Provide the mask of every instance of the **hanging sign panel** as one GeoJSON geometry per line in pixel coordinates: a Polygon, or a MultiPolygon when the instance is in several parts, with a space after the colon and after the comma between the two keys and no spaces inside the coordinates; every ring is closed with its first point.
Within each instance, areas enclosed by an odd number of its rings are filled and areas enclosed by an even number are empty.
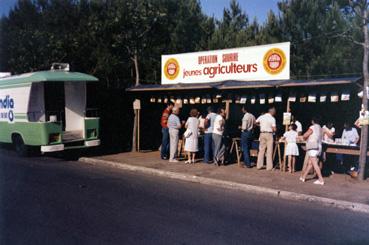
{"type": "Polygon", "coordinates": [[[290,78],[290,42],[280,43],[258,46],[220,50],[168,55],[162,55],[162,84],[197,83],[204,83],[224,81],[228,80],[251,81],[282,80],[290,78]]]}

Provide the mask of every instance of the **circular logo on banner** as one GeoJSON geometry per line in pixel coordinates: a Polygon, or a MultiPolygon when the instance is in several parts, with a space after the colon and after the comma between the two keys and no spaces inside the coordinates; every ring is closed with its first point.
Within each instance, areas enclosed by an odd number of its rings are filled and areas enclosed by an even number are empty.
{"type": "Polygon", "coordinates": [[[265,70],[270,74],[275,75],[281,72],[284,68],[286,64],[286,57],[284,53],[281,49],[277,48],[272,48],[264,55],[263,64],[265,70]]]}
{"type": "Polygon", "coordinates": [[[178,76],[180,68],[179,64],[177,60],[173,58],[171,58],[167,60],[164,66],[164,73],[167,79],[172,80],[173,80],[178,76]]]}

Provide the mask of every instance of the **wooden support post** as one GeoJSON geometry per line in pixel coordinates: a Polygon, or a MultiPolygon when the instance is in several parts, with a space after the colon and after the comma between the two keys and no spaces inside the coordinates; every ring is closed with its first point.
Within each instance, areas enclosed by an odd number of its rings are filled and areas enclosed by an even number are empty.
{"type": "Polygon", "coordinates": [[[240,152],[241,153],[237,142],[235,142],[235,146],[237,159],[238,167],[241,167],[241,156],[240,152]]]}
{"type": "Polygon", "coordinates": [[[229,118],[230,112],[230,100],[226,100],[226,109],[225,107],[226,113],[226,120],[230,119],[229,118]]]}
{"type": "MultiPolygon", "coordinates": [[[[290,106],[290,102],[287,98],[287,105],[286,112],[290,112],[291,111],[290,106]]],[[[285,131],[288,131],[288,125],[285,125],[285,131]]]]}
{"type": "MultiPolygon", "coordinates": [[[[280,170],[284,172],[285,172],[286,165],[287,165],[286,163],[287,159],[286,154],[286,150],[287,144],[285,140],[284,144],[283,159],[282,166],[283,164],[283,171],[281,168],[280,170]]],[[[288,98],[287,100],[287,105],[286,112],[290,112],[290,102],[288,98]]],[[[285,131],[288,131],[288,125],[285,125],[285,131]]],[[[280,153],[280,148],[279,151],[280,153]]]]}
{"type": "Polygon", "coordinates": [[[133,127],[132,140],[132,146],[131,150],[132,152],[136,152],[137,150],[137,143],[136,139],[137,133],[136,135],[137,127],[137,111],[138,110],[134,109],[134,123],[133,127]]]}
{"type": "Polygon", "coordinates": [[[140,111],[142,110],[138,109],[137,112],[138,123],[137,124],[137,150],[139,153],[140,149],[140,111]]]}
{"type": "Polygon", "coordinates": [[[131,151],[133,152],[137,152],[135,151],[139,150],[139,116],[141,107],[141,103],[140,100],[136,99],[133,103],[134,117],[134,121],[132,137],[132,146],[131,151]]]}

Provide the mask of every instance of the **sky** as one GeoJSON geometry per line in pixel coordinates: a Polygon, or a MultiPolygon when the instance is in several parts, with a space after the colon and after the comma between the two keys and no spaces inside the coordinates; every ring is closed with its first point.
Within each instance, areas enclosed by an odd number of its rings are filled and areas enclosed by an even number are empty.
{"type": "MultiPolygon", "coordinates": [[[[266,20],[267,13],[271,10],[277,13],[278,10],[277,3],[280,0],[238,0],[239,3],[242,9],[249,17],[251,22],[255,16],[259,22],[262,23],[266,20]]],[[[202,7],[204,11],[207,15],[214,16],[219,19],[223,16],[223,10],[225,7],[229,7],[231,0],[200,0],[202,7]]]]}
{"type": "MultiPolygon", "coordinates": [[[[240,4],[242,9],[249,15],[251,21],[255,16],[260,23],[264,22],[266,18],[267,14],[269,10],[274,10],[272,11],[277,12],[277,4],[278,0],[238,0],[239,4],[240,4]]],[[[204,11],[207,15],[213,16],[219,19],[222,17],[223,9],[229,6],[231,0],[200,0],[202,7],[204,11]]],[[[0,0],[0,16],[5,15],[9,12],[10,8],[13,7],[17,0],[0,0]]]]}

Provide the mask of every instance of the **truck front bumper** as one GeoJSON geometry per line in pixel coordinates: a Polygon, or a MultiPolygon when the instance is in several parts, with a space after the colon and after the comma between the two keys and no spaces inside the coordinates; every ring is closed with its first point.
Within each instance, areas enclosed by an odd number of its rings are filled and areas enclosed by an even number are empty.
{"type": "Polygon", "coordinates": [[[100,140],[91,140],[89,141],[85,141],[85,146],[88,147],[99,146],[100,144],[100,140]]]}
{"type": "Polygon", "coordinates": [[[45,153],[46,152],[50,152],[63,151],[64,149],[64,144],[59,144],[55,145],[51,145],[41,146],[41,152],[45,153]]]}
{"type": "Polygon", "coordinates": [[[82,145],[76,146],[69,146],[68,143],[66,147],[64,144],[50,145],[41,146],[41,151],[42,153],[51,152],[61,151],[71,149],[75,149],[89,147],[99,146],[100,144],[100,140],[89,140],[91,141],[86,141],[85,140],[84,145],[82,141],[82,145]]]}

